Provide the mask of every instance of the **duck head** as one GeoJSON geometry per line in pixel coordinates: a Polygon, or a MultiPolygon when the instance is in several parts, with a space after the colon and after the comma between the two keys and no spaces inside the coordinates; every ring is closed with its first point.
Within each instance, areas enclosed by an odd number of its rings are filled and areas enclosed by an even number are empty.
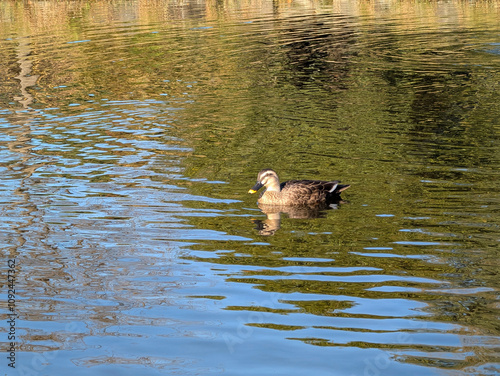
{"type": "Polygon", "coordinates": [[[265,186],[267,191],[275,191],[279,192],[280,188],[279,179],[277,174],[274,170],[270,169],[264,169],[259,172],[256,183],[248,192],[252,194],[256,193],[259,189],[265,186]]]}

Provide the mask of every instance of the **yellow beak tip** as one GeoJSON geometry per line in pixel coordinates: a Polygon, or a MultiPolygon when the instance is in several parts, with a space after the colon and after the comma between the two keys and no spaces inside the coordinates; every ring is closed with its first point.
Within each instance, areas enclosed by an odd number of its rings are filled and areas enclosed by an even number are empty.
{"type": "Polygon", "coordinates": [[[252,189],[251,188],[248,192],[248,193],[253,194],[257,192],[258,191],[256,191],[252,189]]]}

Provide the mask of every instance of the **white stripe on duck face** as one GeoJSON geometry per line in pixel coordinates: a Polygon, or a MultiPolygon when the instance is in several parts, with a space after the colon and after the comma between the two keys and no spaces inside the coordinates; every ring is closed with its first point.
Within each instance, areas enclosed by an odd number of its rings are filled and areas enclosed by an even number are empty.
{"type": "Polygon", "coordinates": [[[262,178],[261,181],[263,181],[269,178],[274,178],[275,176],[274,174],[269,173],[265,174],[262,178]]]}
{"type": "Polygon", "coordinates": [[[278,178],[276,173],[270,171],[265,173],[264,174],[264,175],[260,177],[259,181],[263,183],[266,179],[271,178],[278,178]]]}

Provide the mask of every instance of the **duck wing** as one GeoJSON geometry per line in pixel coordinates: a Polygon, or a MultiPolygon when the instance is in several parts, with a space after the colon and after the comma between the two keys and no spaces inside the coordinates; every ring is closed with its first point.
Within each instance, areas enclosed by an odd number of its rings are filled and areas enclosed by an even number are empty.
{"type": "Polygon", "coordinates": [[[349,185],[339,185],[340,181],[328,181],[306,180],[292,180],[283,183],[280,185],[282,197],[286,198],[287,201],[296,204],[314,204],[326,201],[335,196],[337,196],[344,190],[350,187],[349,185]]]}

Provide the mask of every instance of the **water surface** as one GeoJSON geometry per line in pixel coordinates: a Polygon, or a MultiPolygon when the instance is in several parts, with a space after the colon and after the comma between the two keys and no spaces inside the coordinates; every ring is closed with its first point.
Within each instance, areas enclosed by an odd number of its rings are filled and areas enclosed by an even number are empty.
{"type": "MultiPolygon", "coordinates": [[[[402,375],[492,375],[500,373],[498,307],[500,123],[500,29],[497,3],[491,1],[263,2],[180,2],[138,1],[0,3],[0,192],[2,275],[6,275],[10,260],[16,260],[16,369],[3,356],[0,366],[8,375],[167,374],[198,375],[402,375]],[[248,191],[260,169],[273,167],[283,179],[339,179],[352,185],[335,208],[319,212],[290,211],[280,214],[261,211],[248,191]]],[[[7,278],[3,279],[1,347],[9,351],[7,278]]]]}

